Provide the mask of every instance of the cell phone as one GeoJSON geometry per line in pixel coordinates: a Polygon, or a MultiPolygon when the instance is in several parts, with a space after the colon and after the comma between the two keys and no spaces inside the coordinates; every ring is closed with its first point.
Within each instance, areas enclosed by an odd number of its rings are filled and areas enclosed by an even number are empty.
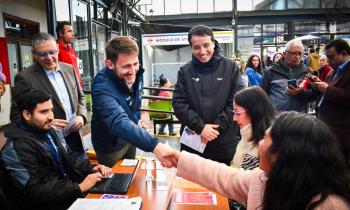
{"type": "Polygon", "coordinates": [[[312,76],[314,75],[309,74],[307,76],[308,80],[310,80],[310,82],[313,82],[317,80],[312,76]]]}
{"type": "Polygon", "coordinates": [[[297,82],[296,79],[292,79],[288,80],[288,86],[291,86],[296,87],[297,86],[297,82]]]}

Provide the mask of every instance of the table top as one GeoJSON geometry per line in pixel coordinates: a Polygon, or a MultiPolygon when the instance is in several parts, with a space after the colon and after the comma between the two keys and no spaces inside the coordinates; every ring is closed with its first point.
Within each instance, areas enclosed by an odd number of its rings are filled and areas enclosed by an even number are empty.
{"type": "MultiPolygon", "coordinates": [[[[176,169],[155,170],[151,171],[156,178],[156,173],[163,173],[167,179],[168,185],[168,189],[155,189],[156,187],[147,186],[146,181],[146,170],[139,168],[132,182],[126,195],[130,198],[138,196],[142,197],[142,210],[163,210],[167,209],[172,210],[208,210],[206,209],[215,210],[222,210],[229,209],[227,198],[224,197],[216,193],[217,205],[198,205],[178,204],[171,202],[172,192],[210,192],[209,190],[198,185],[181,178],[176,177],[176,169]]],[[[112,169],[114,173],[132,173],[133,167],[120,166],[121,161],[120,160],[112,169]]],[[[103,194],[88,194],[85,198],[100,198],[103,194]]]]}

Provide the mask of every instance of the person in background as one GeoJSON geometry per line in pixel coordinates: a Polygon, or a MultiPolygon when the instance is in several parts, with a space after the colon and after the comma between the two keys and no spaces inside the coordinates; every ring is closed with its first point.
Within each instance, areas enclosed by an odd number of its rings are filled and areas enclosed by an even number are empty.
{"type": "Polygon", "coordinates": [[[245,67],[244,69],[243,64],[240,58],[235,58],[234,60],[237,65],[238,65],[239,69],[239,70],[241,73],[242,82],[244,86],[244,88],[248,87],[249,80],[248,82],[248,77],[245,72],[245,67]]]}
{"type": "MultiPolygon", "coordinates": [[[[174,131],[174,127],[173,123],[168,123],[166,124],[160,124],[160,126],[158,134],[161,135],[165,135],[165,133],[164,131],[167,124],[168,126],[169,134],[170,136],[174,136],[177,134],[174,131]]],[[[166,77],[162,77],[159,82],[160,89],[161,88],[169,88],[171,87],[171,83],[170,82],[166,77]]],[[[172,92],[164,90],[160,90],[157,94],[159,96],[165,97],[169,97],[172,98],[172,92]]]]}
{"type": "Polygon", "coordinates": [[[283,56],[284,55],[280,52],[279,52],[275,53],[275,55],[273,57],[273,63],[277,63],[283,56]]]}
{"type": "Polygon", "coordinates": [[[72,132],[67,132],[65,138],[68,144],[73,151],[80,153],[80,155],[85,156],[85,153],[79,133],[79,129],[82,128],[87,121],[87,113],[84,94],[79,83],[77,75],[72,65],[58,61],[58,56],[59,50],[55,39],[51,34],[45,33],[38,33],[33,37],[32,44],[32,55],[35,59],[36,62],[15,76],[13,94],[13,102],[11,105],[11,111],[10,118],[12,122],[20,119],[20,115],[16,106],[16,98],[21,96],[25,92],[31,89],[40,89],[52,96],[53,110],[55,119],[52,122],[53,126],[58,129],[63,130],[70,124],[74,126],[69,130],[72,132]]]}
{"type": "Polygon", "coordinates": [[[333,71],[332,67],[329,65],[327,56],[326,55],[322,55],[320,58],[320,70],[318,71],[318,75],[320,79],[321,80],[325,82],[329,81],[331,74],[332,76],[332,71],[333,71]]]}
{"type": "Polygon", "coordinates": [[[3,68],[1,62],[0,63],[0,83],[1,81],[4,85],[6,82],[6,76],[3,72],[3,68]]]}
{"type": "Polygon", "coordinates": [[[264,70],[265,69],[273,64],[273,61],[272,61],[270,56],[268,55],[264,55],[263,66],[264,70]]]}
{"type": "Polygon", "coordinates": [[[309,53],[308,58],[309,70],[310,70],[312,74],[316,75],[318,70],[319,70],[320,66],[320,55],[316,52],[314,48],[311,48],[310,51],[310,55],[309,53]]]}
{"type": "Polygon", "coordinates": [[[249,81],[249,86],[256,86],[261,84],[263,76],[263,73],[261,60],[259,56],[255,54],[254,54],[249,57],[247,62],[245,71],[249,81]]]}
{"type": "Polygon", "coordinates": [[[233,60],[233,61],[237,58],[235,54],[231,54],[229,58],[229,59],[233,60]]]}
{"type": "Polygon", "coordinates": [[[78,59],[79,59],[76,53],[72,47],[72,45],[74,38],[74,33],[72,25],[68,22],[63,21],[58,23],[56,27],[56,33],[58,38],[56,42],[59,48],[59,52],[58,59],[59,61],[73,65],[76,75],[77,75],[80,86],[82,87],[82,79],[79,71],[78,64],[78,59]]]}
{"type": "Polygon", "coordinates": [[[259,166],[258,149],[258,144],[261,139],[263,139],[266,129],[270,127],[271,122],[276,114],[275,110],[270,100],[264,91],[259,87],[251,87],[237,92],[234,98],[234,115],[233,120],[239,125],[240,129],[241,139],[237,146],[235,154],[233,159],[233,163],[235,167],[244,169],[249,170],[253,169],[259,166]]]}
{"type": "Polygon", "coordinates": [[[325,50],[325,54],[327,57],[330,65],[334,70],[330,77],[329,81],[325,82],[313,75],[312,78],[311,86],[317,89],[321,97],[317,105],[318,109],[317,116],[329,126],[336,136],[340,147],[343,154],[348,161],[350,167],[350,89],[350,47],[346,40],[340,39],[335,39],[326,44],[325,50]]]}
{"type": "Polygon", "coordinates": [[[265,210],[304,210],[308,209],[317,210],[350,210],[350,180],[345,161],[336,145],[334,135],[323,122],[310,115],[294,112],[288,112],[281,114],[266,132],[263,140],[259,141],[259,168],[248,170],[232,168],[187,152],[173,151],[172,157],[177,158],[177,176],[199,184],[224,196],[245,204],[248,210],[260,209],[265,210]],[[209,173],[203,173],[204,168],[209,173]]]}
{"type": "MultiPolygon", "coordinates": [[[[2,65],[0,61],[0,100],[2,95],[3,96],[6,90],[5,84],[6,82],[6,77],[2,71],[2,65]]],[[[0,112],[1,110],[1,100],[0,102],[0,112]]]]}
{"type": "Polygon", "coordinates": [[[283,56],[280,61],[269,67],[265,73],[262,81],[261,86],[268,95],[272,101],[277,111],[290,111],[307,112],[308,108],[308,102],[315,100],[312,90],[302,88],[298,85],[304,80],[308,72],[307,67],[301,62],[304,46],[298,39],[294,39],[287,42],[285,47],[285,51],[283,52],[283,56]]]}
{"type": "Polygon", "coordinates": [[[139,54],[139,49],[137,44],[132,38],[125,36],[119,36],[112,39],[107,43],[105,67],[98,72],[93,81],[92,90],[92,96],[93,112],[91,124],[92,134],[92,141],[98,162],[111,167],[119,160],[127,158],[135,158],[136,147],[148,152],[153,152],[163,165],[168,166],[173,166],[172,162],[164,157],[171,149],[164,144],[159,142],[157,138],[149,134],[146,130],[142,128],[141,117],[141,99],[144,69],[140,66],[138,58],[139,54]]]}
{"type": "Polygon", "coordinates": [[[62,210],[66,209],[78,198],[83,198],[89,189],[102,179],[102,176],[107,176],[111,174],[112,170],[104,165],[91,165],[88,160],[82,158],[74,153],[65,142],[62,132],[53,128],[53,124],[54,116],[53,111],[54,107],[50,96],[47,92],[40,90],[32,89],[22,93],[17,99],[16,103],[22,119],[18,122],[13,122],[5,127],[5,137],[7,137],[6,143],[0,154],[0,160],[1,168],[10,178],[13,190],[16,195],[13,195],[21,209],[54,210],[62,210]]]}
{"type": "Polygon", "coordinates": [[[186,126],[195,133],[200,136],[202,142],[207,144],[203,153],[197,151],[181,143],[181,150],[194,152],[204,157],[229,165],[232,160],[234,154],[236,143],[234,139],[239,136],[239,128],[233,122],[233,117],[232,113],[233,107],[233,99],[236,92],[242,88],[241,76],[237,65],[231,60],[220,55],[218,43],[214,39],[213,31],[207,26],[200,25],[192,27],[188,34],[188,40],[192,50],[192,60],[180,68],[176,85],[173,98],[173,105],[174,113],[181,123],[183,128],[186,126]]]}

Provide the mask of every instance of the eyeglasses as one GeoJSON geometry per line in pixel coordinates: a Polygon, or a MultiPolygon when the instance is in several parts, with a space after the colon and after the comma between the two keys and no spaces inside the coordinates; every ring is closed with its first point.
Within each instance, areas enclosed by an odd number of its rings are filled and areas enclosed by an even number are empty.
{"type": "Polygon", "coordinates": [[[237,118],[238,117],[244,113],[246,113],[246,111],[242,111],[238,112],[233,111],[233,116],[234,114],[237,118]]]}
{"type": "Polygon", "coordinates": [[[58,51],[57,49],[53,50],[50,50],[42,52],[36,52],[35,50],[34,54],[36,54],[38,56],[43,58],[49,55],[55,55],[59,52],[58,51]]]}
{"type": "Polygon", "coordinates": [[[287,52],[291,55],[295,57],[296,56],[302,56],[303,53],[302,52],[294,51],[296,52],[289,51],[285,51],[287,52]]]}

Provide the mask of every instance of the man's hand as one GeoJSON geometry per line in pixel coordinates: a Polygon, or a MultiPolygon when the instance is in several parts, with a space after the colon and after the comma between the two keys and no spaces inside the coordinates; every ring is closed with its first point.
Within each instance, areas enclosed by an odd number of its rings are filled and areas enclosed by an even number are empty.
{"type": "Polygon", "coordinates": [[[204,143],[206,143],[215,139],[219,136],[219,131],[216,129],[219,128],[219,125],[211,124],[206,124],[203,129],[201,133],[201,141],[204,143]]]}
{"type": "Polygon", "coordinates": [[[54,127],[60,130],[63,130],[65,126],[66,127],[69,123],[69,122],[68,120],[58,119],[53,119],[51,123],[54,127]]]}
{"type": "Polygon", "coordinates": [[[153,152],[156,156],[159,161],[160,161],[163,166],[168,168],[175,167],[177,164],[177,160],[171,155],[174,150],[172,149],[168,146],[162,143],[158,143],[153,151],[153,152]]]}
{"type": "Polygon", "coordinates": [[[84,125],[84,120],[82,116],[76,116],[75,119],[76,123],[72,129],[72,132],[78,132],[80,128],[82,128],[84,125]]]}
{"type": "Polygon", "coordinates": [[[325,93],[328,86],[329,85],[325,82],[319,81],[321,82],[314,82],[313,81],[312,86],[317,88],[321,93],[325,93]]]}
{"type": "Polygon", "coordinates": [[[91,174],[88,175],[79,185],[81,192],[85,193],[86,192],[98,182],[101,181],[102,177],[102,174],[98,172],[97,173],[91,174]]]}
{"type": "Polygon", "coordinates": [[[287,92],[288,94],[296,96],[300,94],[302,90],[302,88],[298,86],[294,87],[296,86],[291,86],[289,85],[287,89],[287,92]]]}
{"type": "Polygon", "coordinates": [[[102,174],[104,176],[108,176],[112,173],[112,169],[103,165],[100,164],[98,165],[91,170],[94,172],[98,172],[102,174]]]}
{"type": "Polygon", "coordinates": [[[176,162],[175,168],[176,166],[177,168],[177,164],[181,154],[181,152],[176,150],[174,150],[170,152],[167,157],[173,159],[171,160],[175,160],[176,162]]]}

